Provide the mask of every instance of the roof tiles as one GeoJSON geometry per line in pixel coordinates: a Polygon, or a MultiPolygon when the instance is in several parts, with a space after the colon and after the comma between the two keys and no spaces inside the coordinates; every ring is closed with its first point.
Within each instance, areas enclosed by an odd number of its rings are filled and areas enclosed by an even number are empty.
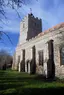
{"type": "Polygon", "coordinates": [[[41,36],[50,32],[54,30],[56,30],[60,28],[64,27],[64,21],[63,23],[57,24],[58,25],[51,27],[53,28],[49,28],[49,29],[44,31],[39,34],[38,35],[37,37],[41,36]]]}

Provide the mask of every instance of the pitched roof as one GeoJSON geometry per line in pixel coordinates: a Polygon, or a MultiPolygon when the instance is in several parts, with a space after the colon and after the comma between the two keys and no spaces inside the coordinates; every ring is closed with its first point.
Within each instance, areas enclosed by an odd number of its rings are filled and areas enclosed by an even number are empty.
{"type": "Polygon", "coordinates": [[[38,35],[37,37],[41,36],[50,32],[61,28],[64,27],[64,21],[63,23],[57,24],[58,25],[51,27],[53,28],[49,28],[49,29],[44,31],[39,34],[38,35]]]}

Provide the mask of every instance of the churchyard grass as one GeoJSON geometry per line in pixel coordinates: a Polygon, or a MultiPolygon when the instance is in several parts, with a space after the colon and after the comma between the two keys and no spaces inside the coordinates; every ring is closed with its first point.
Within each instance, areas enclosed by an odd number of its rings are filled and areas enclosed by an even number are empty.
{"type": "Polygon", "coordinates": [[[26,95],[40,94],[41,93],[45,94],[48,93],[46,94],[53,92],[54,94],[56,90],[57,91],[60,93],[60,90],[64,91],[64,80],[59,81],[61,80],[53,81],[45,81],[41,76],[40,78],[36,75],[32,75],[22,72],[19,73],[18,71],[7,70],[3,71],[5,70],[0,70],[0,95],[24,95],[28,94],[26,95]]]}

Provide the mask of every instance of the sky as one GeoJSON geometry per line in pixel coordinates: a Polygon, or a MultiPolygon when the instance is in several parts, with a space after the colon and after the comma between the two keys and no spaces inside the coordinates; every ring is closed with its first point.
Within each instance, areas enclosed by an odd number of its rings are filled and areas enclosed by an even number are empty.
{"type": "Polygon", "coordinates": [[[5,7],[5,14],[7,18],[6,20],[3,16],[0,16],[2,21],[2,23],[0,20],[0,30],[3,31],[8,34],[10,38],[13,43],[13,45],[12,45],[6,35],[3,34],[2,36],[2,40],[0,40],[0,50],[3,49],[4,49],[10,53],[12,55],[14,54],[15,50],[19,40],[18,41],[20,30],[20,23],[24,17],[25,16],[29,13],[31,12],[30,9],[31,7],[32,11],[32,12],[34,16],[42,19],[42,31],[47,30],[47,29],[52,27],[56,25],[57,24],[64,22],[64,0],[30,0],[30,3],[29,0],[27,1],[28,0],[24,0],[26,1],[26,4],[24,5],[22,5],[22,7],[18,9],[17,7],[18,14],[19,12],[20,18],[18,15],[16,11],[11,9],[10,7],[5,7]]]}

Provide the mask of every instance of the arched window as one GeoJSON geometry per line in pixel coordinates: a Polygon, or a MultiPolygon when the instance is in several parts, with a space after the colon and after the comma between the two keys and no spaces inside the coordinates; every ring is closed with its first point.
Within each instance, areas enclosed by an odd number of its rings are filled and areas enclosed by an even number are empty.
{"type": "Polygon", "coordinates": [[[39,65],[42,65],[43,67],[43,50],[39,50],[41,51],[38,51],[39,57],[39,65]]]}

